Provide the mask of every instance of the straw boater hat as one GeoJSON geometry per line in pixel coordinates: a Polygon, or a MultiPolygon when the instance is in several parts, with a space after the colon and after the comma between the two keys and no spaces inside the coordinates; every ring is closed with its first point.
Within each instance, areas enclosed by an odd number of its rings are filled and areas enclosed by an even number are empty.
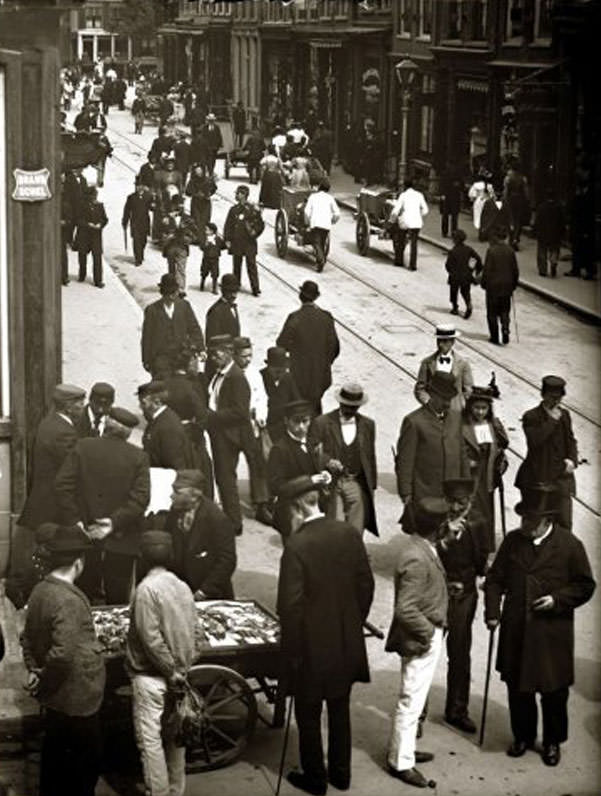
{"type": "Polygon", "coordinates": [[[341,404],[352,406],[361,406],[365,404],[368,398],[360,384],[348,382],[335,392],[336,400],[341,404]]]}
{"type": "Polygon", "coordinates": [[[437,339],[445,340],[446,339],[455,339],[460,336],[460,332],[456,330],[455,326],[452,324],[437,324],[435,331],[435,335],[437,339]]]}

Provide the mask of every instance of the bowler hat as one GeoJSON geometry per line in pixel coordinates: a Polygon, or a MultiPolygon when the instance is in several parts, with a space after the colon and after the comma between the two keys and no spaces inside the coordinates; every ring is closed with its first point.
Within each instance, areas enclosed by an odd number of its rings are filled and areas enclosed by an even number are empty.
{"type": "Polygon", "coordinates": [[[446,339],[455,339],[460,336],[460,332],[458,332],[454,325],[445,323],[446,324],[438,324],[435,329],[435,335],[437,339],[445,340],[446,339]]]}
{"type": "Polygon", "coordinates": [[[85,390],[75,385],[69,384],[59,384],[54,388],[53,395],[53,400],[59,402],[63,402],[79,400],[83,399],[85,396],[85,390]]]}
{"type": "Polygon", "coordinates": [[[59,526],[56,530],[54,536],[45,542],[46,549],[51,553],[82,553],[92,548],[92,543],[85,532],[77,525],[71,526],[59,526]]]}
{"type": "Polygon", "coordinates": [[[239,282],[235,275],[231,273],[228,273],[223,275],[220,282],[220,286],[222,290],[235,291],[239,290],[240,286],[239,282]]]}
{"type": "Polygon", "coordinates": [[[418,535],[420,531],[428,533],[435,529],[446,519],[448,512],[448,506],[443,498],[433,497],[424,497],[419,500],[416,507],[415,522],[418,535]]]}
{"type": "Polygon", "coordinates": [[[161,278],[160,282],[158,286],[162,295],[175,292],[179,292],[179,286],[177,281],[174,275],[169,273],[165,273],[161,278]]]}
{"type": "Polygon", "coordinates": [[[318,486],[313,483],[310,475],[302,475],[286,481],[280,488],[278,495],[278,500],[292,500],[311,491],[318,491],[318,486]]]}
{"type": "Polygon", "coordinates": [[[111,419],[128,428],[135,428],[139,423],[139,419],[133,412],[121,407],[112,407],[108,414],[111,419]]]}
{"type": "Polygon", "coordinates": [[[158,530],[149,530],[142,533],[140,540],[140,546],[142,551],[147,550],[150,548],[159,547],[163,547],[172,548],[172,538],[170,533],[158,530]]]}
{"type": "Polygon", "coordinates": [[[320,293],[318,285],[314,281],[310,280],[306,280],[299,288],[299,296],[309,301],[313,301],[319,297],[320,293]]]}
{"type": "Polygon", "coordinates": [[[137,392],[139,398],[142,398],[148,395],[154,395],[166,392],[167,391],[167,387],[164,381],[158,380],[154,380],[139,386],[137,392]]]}
{"type": "Polygon", "coordinates": [[[311,403],[303,399],[298,399],[284,404],[283,410],[286,418],[290,418],[300,416],[312,415],[313,411],[311,403]]]}
{"type": "Polygon", "coordinates": [[[205,485],[206,479],[202,471],[193,469],[185,469],[183,470],[178,470],[177,474],[172,486],[173,490],[188,488],[193,488],[202,490],[204,485],[205,485]]]}
{"type": "Polygon", "coordinates": [[[96,382],[92,387],[90,391],[90,396],[94,395],[93,396],[106,399],[112,402],[115,397],[115,390],[113,386],[107,383],[101,382],[96,382]]]}
{"type": "Polygon", "coordinates": [[[362,387],[356,383],[348,382],[335,392],[336,400],[341,404],[352,406],[360,406],[366,403],[368,399],[362,387]]]}
{"type": "Polygon", "coordinates": [[[565,396],[566,389],[565,391],[566,382],[563,378],[552,375],[548,375],[542,378],[541,392],[547,392],[558,393],[565,396]]]}
{"type": "Polygon", "coordinates": [[[289,354],[283,347],[277,346],[268,348],[265,363],[270,366],[277,367],[286,367],[289,363],[289,354]]]}
{"type": "Polygon", "coordinates": [[[233,339],[233,345],[235,350],[242,350],[247,349],[252,347],[252,343],[249,337],[240,336],[233,339]]]}
{"type": "Polygon", "coordinates": [[[538,483],[530,486],[521,490],[522,499],[514,507],[514,511],[520,516],[537,516],[542,517],[556,515],[558,512],[558,496],[556,488],[552,484],[538,483]]]}
{"type": "Polygon", "coordinates": [[[449,499],[460,499],[472,496],[474,488],[474,480],[467,478],[453,478],[444,480],[442,485],[444,496],[449,499]]]}
{"type": "Polygon", "coordinates": [[[432,376],[430,381],[426,388],[429,393],[433,393],[443,398],[452,398],[456,396],[458,391],[455,382],[454,376],[450,373],[440,371],[436,371],[432,376]]]}
{"type": "Polygon", "coordinates": [[[231,335],[225,334],[212,336],[208,341],[208,349],[233,349],[233,339],[231,335]]]}

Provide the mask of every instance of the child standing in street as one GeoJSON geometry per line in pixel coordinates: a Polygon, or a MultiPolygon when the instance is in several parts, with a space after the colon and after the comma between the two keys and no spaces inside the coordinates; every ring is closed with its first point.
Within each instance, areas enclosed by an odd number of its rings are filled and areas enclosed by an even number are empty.
{"type": "Polygon", "coordinates": [[[450,289],[451,314],[458,315],[458,293],[460,292],[466,306],[464,317],[468,319],[472,313],[472,307],[470,291],[471,285],[482,270],[482,261],[480,255],[471,247],[465,243],[466,235],[462,229],[456,229],[452,234],[454,245],[449,252],[445,265],[448,275],[448,282],[450,289]]]}
{"type": "Polygon", "coordinates": [[[217,285],[219,274],[219,261],[221,252],[225,247],[225,243],[223,239],[217,232],[217,226],[213,223],[209,222],[205,228],[205,242],[200,246],[203,252],[203,256],[201,264],[201,272],[200,291],[204,290],[204,285],[207,277],[210,273],[212,281],[212,290],[213,294],[217,293],[217,285]]]}

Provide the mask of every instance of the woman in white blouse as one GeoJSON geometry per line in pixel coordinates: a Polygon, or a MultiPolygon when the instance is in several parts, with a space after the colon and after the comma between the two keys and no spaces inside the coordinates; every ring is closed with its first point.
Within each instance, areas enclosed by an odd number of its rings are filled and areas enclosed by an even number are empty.
{"type": "Polygon", "coordinates": [[[489,182],[490,176],[487,172],[481,171],[478,177],[468,191],[468,197],[473,203],[473,224],[475,229],[480,231],[482,209],[485,202],[489,197],[494,196],[491,183],[489,182]]]}

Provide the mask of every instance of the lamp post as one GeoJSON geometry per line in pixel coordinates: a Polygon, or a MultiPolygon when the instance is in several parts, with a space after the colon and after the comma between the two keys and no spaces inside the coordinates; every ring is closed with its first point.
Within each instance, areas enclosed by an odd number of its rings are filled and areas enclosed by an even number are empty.
{"type": "Polygon", "coordinates": [[[418,66],[409,58],[404,58],[394,66],[397,79],[401,88],[401,150],[398,174],[399,186],[401,189],[404,182],[407,170],[407,148],[408,126],[408,119],[412,87],[416,76],[418,72],[418,66]]]}

